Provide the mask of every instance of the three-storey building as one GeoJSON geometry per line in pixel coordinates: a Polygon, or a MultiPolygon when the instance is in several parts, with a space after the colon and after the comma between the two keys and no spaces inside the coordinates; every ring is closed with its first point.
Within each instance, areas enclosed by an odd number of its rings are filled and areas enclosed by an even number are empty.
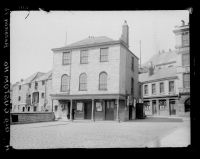
{"type": "Polygon", "coordinates": [[[126,22],[125,22],[122,28],[122,37],[118,40],[113,40],[105,36],[97,37],[90,37],[66,46],[52,49],[54,55],[53,56],[52,85],[53,90],[51,94],[54,111],[57,118],[80,119],[105,120],[126,120],[135,118],[135,112],[132,101],[127,103],[127,98],[131,99],[138,98],[138,58],[129,49],[129,28],[126,22]]]}

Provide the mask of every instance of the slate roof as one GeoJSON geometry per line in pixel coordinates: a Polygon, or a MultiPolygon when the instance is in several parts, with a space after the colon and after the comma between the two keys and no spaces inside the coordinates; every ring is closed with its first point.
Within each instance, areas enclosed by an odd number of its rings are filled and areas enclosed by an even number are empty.
{"type": "Polygon", "coordinates": [[[25,84],[30,83],[37,78],[38,78],[46,73],[38,72],[37,72],[27,78],[23,81],[18,84],[24,85],[22,84],[25,84]]]}
{"type": "Polygon", "coordinates": [[[139,74],[139,82],[150,82],[155,80],[158,81],[165,78],[170,78],[174,77],[175,78],[177,77],[176,72],[176,67],[170,67],[166,68],[159,69],[156,71],[154,71],[154,74],[150,76],[148,72],[146,73],[139,74]]]}
{"type": "Polygon", "coordinates": [[[52,70],[50,71],[35,79],[35,81],[40,81],[50,79],[52,75],[52,70]]]}
{"type": "Polygon", "coordinates": [[[106,42],[114,41],[114,40],[105,36],[101,36],[97,37],[90,37],[89,39],[89,37],[79,41],[71,44],[69,45],[66,46],[68,47],[77,46],[90,44],[94,44],[106,42]]]}
{"type": "Polygon", "coordinates": [[[90,45],[94,45],[103,43],[116,42],[116,41],[108,37],[104,36],[99,36],[97,37],[89,37],[84,39],[71,44],[67,45],[63,47],[57,48],[52,49],[52,50],[61,49],[65,49],[84,46],[90,45]]]}
{"type": "Polygon", "coordinates": [[[176,61],[177,54],[175,50],[172,51],[164,52],[165,53],[161,52],[154,55],[144,64],[143,65],[143,66],[147,66],[151,61],[153,64],[153,65],[157,65],[161,64],[168,63],[175,61],[176,61]]]}

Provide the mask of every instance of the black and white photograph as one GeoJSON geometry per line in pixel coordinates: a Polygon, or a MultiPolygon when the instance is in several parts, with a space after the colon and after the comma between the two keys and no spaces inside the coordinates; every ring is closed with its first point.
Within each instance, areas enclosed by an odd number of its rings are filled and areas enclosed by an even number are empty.
{"type": "Polygon", "coordinates": [[[158,148],[187,147],[191,145],[190,86],[190,22],[189,17],[190,9],[180,10],[104,11],[54,11],[46,12],[42,10],[38,11],[11,11],[10,16],[10,101],[11,105],[10,112],[10,146],[14,149],[37,149],[80,148],[90,149],[101,148],[158,148]]]}

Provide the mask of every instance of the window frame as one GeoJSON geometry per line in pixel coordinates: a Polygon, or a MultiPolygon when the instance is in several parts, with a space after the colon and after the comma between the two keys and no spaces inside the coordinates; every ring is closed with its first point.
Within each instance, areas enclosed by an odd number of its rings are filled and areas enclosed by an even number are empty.
{"type": "Polygon", "coordinates": [[[42,85],[45,85],[45,80],[42,80],[42,85]]]}
{"type": "Polygon", "coordinates": [[[65,52],[63,52],[62,59],[62,65],[70,65],[71,63],[71,52],[69,51],[65,52]],[[68,56],[67,57],[67,55],[68,55],[68,56]]]}
{"type": "Polygon", "coordinates": [[[144,87],[144,95],[148,95],[148,84],[145,84],[144,87]]]}
{"type": "Polygon", "coordinates": [[[160,94],[164,93],[165,91],[164,86],[164,82],[160,82],[159,84],[160,88],[159,86],[160,90],[160,94]],[[163,91],[161,91],[161,87],[162,89],[161,85],[163,85],[163,91]]]}
{"type": "Polygon", "coordinates": [[[190,77],[190,73],[184,73],[183,76],[183,88],[190,88],[190,77]],[[189,76],[188,80],[189,78],[188,82],[187,80],[186,82],[184,76],[187,75],[189,76]],[[184,83],[189,83],[187,85],[184,83]],[[188,87],[185,86],[189,85],[188,86],[188,87]]]}
{"type": "Polygon", "coordinates": [[[131,81],[131,95],[134,95],[134,78],[132,76],[131,81]]]}
{"type": "Polygon", "coordinates": [[[131,69],[134,73],[134,57],[132,57],[131,65],[131,69]]]}
{"type": "Polygon", "coordinates": [[[88,64],[88,55],[89,57],[88,53],[89,54],[88,51],[89,50],[81,50],[80,53],[80,64],[88,64]],[[87,59],[86,61],[82,60],[84,59],[87,59]]]}
{"type": "Polygon", "coordinates": [[[169,88],[169,93],[173,93],[175,90],[175,82],[174,81],[169,81],[169,86],[168,90],[169,88]],[[170,83],[172,83],[173,82],[173,90],[171,90],[171,86],[170,83]]]}
{"type": "Polygon", "coordinates": [[[45,94],[43,91],[41,94],[41,98],[44,98],[45,94]]]}
{"type": "Polygon", "coordinates": [[[152,92],[151,93],[154,95],[156,94],[156,83],[152,83],[151,87],[152,87],[152,90],[151,90],[152,92]],[[153,86],[155,86],[153,87],[153,86]],[[153,89],[153,88],[155,88],[153,89]],[[154,90],[154,91],[153,90],[154,90]]]}
{"type": "Polygon", "coordinates": [[[107,90],[108,78],[108,74],[104,71],[102,72],[100,72],[99,75],[99,90],[103,91],[102,90],[104,91],[107,90]],[[100,78],[102,74],[105,74],[106,76],[106,81],[104,82],[101,81],[101,78],[100,78]],[[103,85],[103,86],[102,87],[102,85],[103,85]]]}
{"type": "Polygon", "coordinates": [[[188,53],[184,54],[182,54],[182,66],[190,66],[190,54],[188,53]],[[184,60],[184,57],[188,56],[188,59],[185,58],[184,60]]]}
{"type": "Polygon", "coordinates": [[[67,74],[63,74],[61,77],[60,91],[61,92],[68,92],[70,88],[70,76],[67,74]],[[63,84],[63,77],[66,76],[66,84],[63,84]],[[66,87],[66,89],[63,89],[63,87],[66,87]]]}
{"type": "Polygon", "coordinates": [[[82,73],[79,75],[79,91],[87,91],[87,74],[85,72],[84,73],[82,73]],[[85,76],[85,79],[81,79],[81,77],[84,75],[85,76]],[[84,80],[82,81],[82,80],[84,80]],[[84,81],[84,82],[83,82],[84,81]]]}
{"type": "Polygon", "coordinates": [[[103,48],[100,48],[100,62],[108,62],[108,60],[109,48],[107,47],[103,48]],[[107,55],[102,55],[103,51],[102,53],[102,50],[107,50],[107,55]],[[102,57],[107,57],[106,60],[103,60],[102,57]]]}
{"type": "Polygon", "coordinates": [[[183,32],[182,35],[182,46],[189,46],[189,32],[183,32]]]}

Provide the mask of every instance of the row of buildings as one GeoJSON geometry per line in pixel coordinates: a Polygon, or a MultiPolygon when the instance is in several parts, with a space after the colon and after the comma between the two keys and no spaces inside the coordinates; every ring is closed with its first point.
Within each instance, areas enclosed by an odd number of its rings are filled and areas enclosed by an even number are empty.
{"type": "Polygon", "coordinates": [[[28,78],[12,85],[12,112],[32,112],[51,111],[55,112],[56,118],[69,119],[113,120],[128,120],[135,119],[135,105],[142,99],[145,106],[145,111],[146,115],[173,115],[183,112],[188,111],[189,107],[184,103],[189,103],[190,90],[189,77],[189,26],[184,24],[174,30],[177,44],[175,51],[161,52],[150,59],[149,64],[140,69],[138,65],[138,57],[133,54],[129,49],[129,28],[125,20],[122,29],[122,34],[118,41],[104,36],[98,37],[90,37],[63,47],[52,49],[53,55],[53,66],[52,70],[46,73],[37,72],[28,78]]]}

